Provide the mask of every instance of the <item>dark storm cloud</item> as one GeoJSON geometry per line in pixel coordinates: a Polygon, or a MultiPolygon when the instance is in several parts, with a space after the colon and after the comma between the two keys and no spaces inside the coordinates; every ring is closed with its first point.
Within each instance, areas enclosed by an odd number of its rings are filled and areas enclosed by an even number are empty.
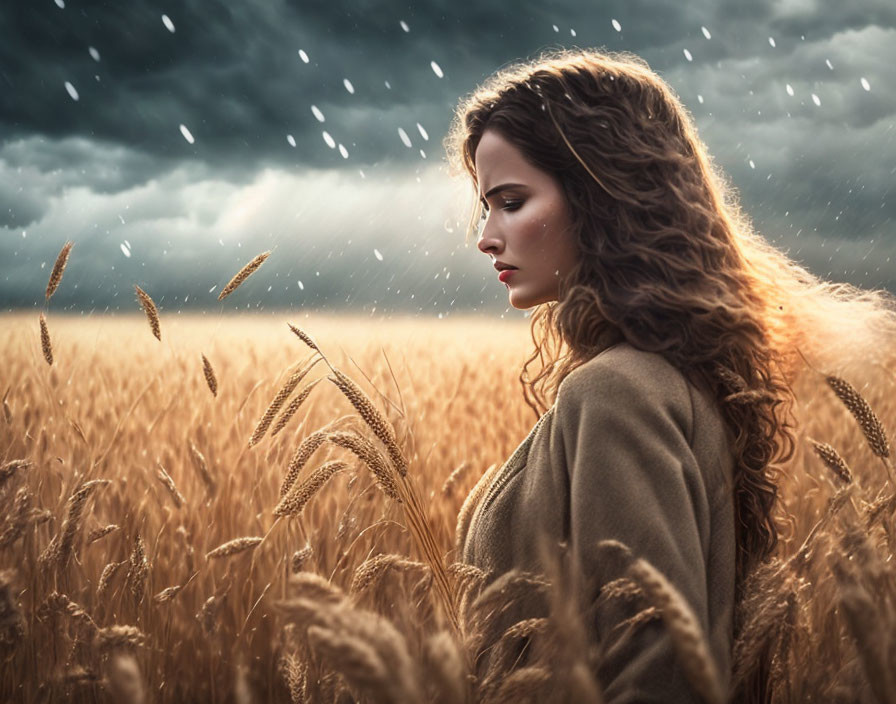
{"type": "Polygon", "coordinates": [[[138,282],[168,306],[208,305],[221,281],[261,249],[275,249],[263,272],[243,292],[242,305],[348,305],[444,312],[464,306],[507,308],[506,291],[493,280],[482,253],[462,245],[470,184],[452,183],[438,165],[444,160],[441,143],[457,100],[498,67],[550,47],[589,46],[636,52],[667,80],[688,108],[719,167],[724,170],[760,232],[821,275],[847,278],[860,285],[896,285],[893,182],[895,94],[888,79],[896,54],[896,6],[889,0],[841,3],[824,0],[666,2],[662,0],[587,2],[456,3],[445,0],[416,4],[307,2],[181,3],[168,7],[140,1],[119,4],[50,0],[39,5],[9,2],[0,8],[0,302],[6,307],[35,303],[59,246],[70,237],[78,242],[67,277],[53,303],[90,308],[132,308],[133,284],[138,282]]]}

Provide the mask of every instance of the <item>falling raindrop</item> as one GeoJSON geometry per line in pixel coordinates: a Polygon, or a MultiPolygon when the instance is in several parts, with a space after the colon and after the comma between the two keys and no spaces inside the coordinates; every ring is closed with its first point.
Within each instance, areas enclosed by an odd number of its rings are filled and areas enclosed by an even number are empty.
{"type": "Polygon", "coordinates": [[[162,14],[162,21],[165,26],[169,32],[173,33],[175,32],[175,28],[174,24],[170,18],[166,14],[162,14]]]}
{"type": "Polygon", "coordinates": [[[868,81],[865,77],[861,77],[861,84],[862,86],[866,91],[870,91],[870,85],[868,81]]]}
{"type": "Polygon", "coordinates": [[[689,61],[693,61],[693,58],[691,54],[688,49],[683,49],[683,51],[685,58],[689,61]]]}
{"type": "Polygon", "coordinates": [[[287,136],[287,140],[291,147],[296,147],[296,142],[293,136],[294,135],[288,134],[287,136]]]}
{"type": "Polygon", "coordinates": [[[612,19],[612,25],[617,32],[621,32],[621,25],[616,19],[612,19]]]}
{"type": "Polygon", "coordinates": [[[559,32],[559,29],[557,25],[555,23],[552,27],[554,32],[559,32]]]}
{"type": "Polygon", "coordinates": [[[343,82],[346,89],[350,94],[354,94],[354,89],[352,84],[346,77],[343,82]]]}
{"type": "Polygon", "coordinates": [[[786,93],[787,92],[789,96],[794,96],[794,90],[790,84],[789,83],[785,85],[786,89],[786,93]]]}
{"type": "Polygon", "coordinates": [[[326,120],[325,119],[324,115],[316,105],[312,105],[311,110],[316,119],[322,123],[326,120]]]}
{"type": "Polygon", "coordinates": [[[297,280],[297,283],[300,289],[300,290],[304,290],[304,286],[302,281],[301,280],[297,280]]]}
{"type": "Polygon", "coordinates": [[[69,82],[65,81],[64,85],[68,93],[73,100],[78,101],[79,97],[78,93],[74,86],[69,82]]]}
{"type": "Polygon", "coordinates": [[[711,35],[709,30],[704,26],[701,26],[701,30],[706,39],[711,39],[711,35]]]}
{"type": "Polygon", "coordinates": [[[64,9],[65,5],[65,4],[64,0],[55,0],[56,5],[60,8],[64,9]]]}
{"type": "Polygon", "coordinates": [[[411,148],[412,144],[410,139],[407,134],[403,128],[399,127],[398,129],[398,133],[402,141],[406,147],[411,148]]]}
{"type": "Polygon", "coordinates": [[[755,169],[755,164],[753,160],[751,158],[749,161],[749,165],[751,169],[755,169]]]}
{"type": "Polygon", "coordinates": [[[704,99],[702,95],[698,94],[697,98],[699,103],[702,104],[704,103],[704,99]]]}
{"type": "Polygon", "coordinates": [[[428,141],[428,134],[421,124],[417,121],[416,125],[420,133],[424,140],[428,141]]]}
{"type": "Polygon", "coordinates": [[[575,37],[576,35],[576,31],[574,29],[570,29],[570,32],[571,36],[575,37]]]}
{"type": "Polygon", "coordinates": [[[830,60],[828,59],[825,60],[826,64],[830,70],[834,70],[834,68],[830,60]]]}
{"type": "Polygon", "coordinates": [[[299,48],[298,53],[298,54],[301,59],[305,64],[309,63],[309,58],[307,54],[304,50],[300,49],[299,48]]]}
{"type": "Polygon", "coordinates": [[[376,257],[379,261],[383,261],[383,256],[379,251],[379,250],[375,248],[374,253],[376,257]]]}
{"type": "Polygon", "coordinates": [[[387,80],[388,81],[384,81],[385,85],[386,88],[391,90],[391,85],[389,81],[387,80]]]}
{"type": "Polygon", "coordinates": [[[130,258],[131,256],[131,252],[129,248],[123,243],[120,243],[120,248],[125,257],[130,258]]]}
{"type": "Polygon", "coordinates": [[[97,62],[101,61],[100,60],[100,55],[98,51],[98,50],[91,46],[88,49],[90,56],[97,62]]]}
{"type": "Polygon", "coordinates": [[[777,46],[773,37],[769,37],[768,39],[769,43],[773,48],[777,46]]]}
{"type": "Polygon", "coordinates": [[[327,131],[323,131],[322,134],[323,138],[326,143],[331,149],[336,147],[336,143],[332,137],[327,131]]]}
{"type": "Polygon", "coordinates": [[[338,149],[340,153],[344,159],[347,159],[349,155],[347,150],[341,142],[338,146],[338,149]]]}
{"type": "Polygon", "coordinates": [[[431,61],[431,67],[433,71],[437,76],[437,77],[442,78],[444,74],[440,67],[435,61],[431,61]]]}
{"type": "Polygon", "coordinates": [[[421,158],[425,159],[426,157],[426,155],[423,149],[420,149],[419,152],[421,156],[421,158]]]}
{"type": "Polygon", "coordinates": [[[185,125],[181,124],[179,126],[180,131],[184,137],[188,142],[188,143],[193,144],[195,140],[189,129],[185,125]]]}
{"type": "Polygon", "coordinates": [[[410,32],[408,24],[403,20],[400,20],[400,25],[404,32],[410,32]]]}
{"type": "Polygon", "coordinates": [[[820,98],[815,94],[813,93],[811,96],[814,103],[818,106],[822,105],[821,104],[820,98]]]}

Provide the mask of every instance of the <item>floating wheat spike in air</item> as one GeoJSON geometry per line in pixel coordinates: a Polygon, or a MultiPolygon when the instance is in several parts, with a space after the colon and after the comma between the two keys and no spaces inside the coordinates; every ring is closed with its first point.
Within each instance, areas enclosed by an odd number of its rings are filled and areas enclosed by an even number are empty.
{"type": "Polygon", "coordinates": [[[153,333],[156,338],[161,342],[160,322],[157,308],[150,296],[138,286],[134,285],[140,303],[146,315],[153,333]]]}
{"type": "Polygon", "coordinates": [[[272,251],[267,251],[258,255],[241,269],[230,281],[219,294],[218,299],[220,301],[227,297],[247,279],[251,274],[255,272],[268,257],[272,251]]]}
{"type": "Polygon", "coordinates": [[[53,365],[53,359],[52,348],[47,325],[46,320],[43,313],[41,311],[40,316],[41,344],[43,353],[48,365],[53,365]]]}
{"type": "Polygon", "coordinates": [[[207,384],[212,394],[216,397],[217,393],[217,379],[211,364],[204,354],[202,354],[203,370],[207,384]]]}
{"type": "Polygon", "coordinates": [[[50,275],[46,290],[46,300],[48,301],[55,291],[60,283],[72,248],[74,243],[71,241],[67,241],[60,250],[53,268],[50,275]]]}

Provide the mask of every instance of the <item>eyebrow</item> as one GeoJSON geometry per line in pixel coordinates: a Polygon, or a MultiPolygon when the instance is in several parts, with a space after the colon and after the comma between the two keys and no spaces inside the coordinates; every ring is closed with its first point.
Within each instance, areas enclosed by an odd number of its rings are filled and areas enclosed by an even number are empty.
{"type": "Polygon", "coordinates": [[[486,201],[488,198],[504,190],[515,187],[525,187],[525,184],[513,183],[505,183],[494,187],[487,192],[484,197],[480,197],[480,201],[486,208],[488,207],[486,201]]]}

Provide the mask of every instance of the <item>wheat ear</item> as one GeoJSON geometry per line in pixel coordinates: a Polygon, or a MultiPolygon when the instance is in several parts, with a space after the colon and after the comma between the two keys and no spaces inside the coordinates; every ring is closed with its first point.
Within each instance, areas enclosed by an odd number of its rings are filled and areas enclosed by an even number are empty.
{"type": "Polygon", "coordinates": [[[293,574],[297,574],[301,571],[303,566],[312,555],[314,551],[310,545],[306,545],[306,546],[294,552],[290,561],[290,569],[293,574]]]}
{"type": "Polygon", "coordinates": [[[49,278],[45,295],[47,302],[60,284],[70,253],[74,243],[71,241],[67,241],[60,250],[49,278]]]}
{"type": "Polygon", "coordinates": [[[146,315],[153,334],[161,342],[160,321],[158,311],[155,304],[149,295],[135,284],[135,290],[138,297],[138,300],[146,315]]]}
{"type": "Polygon", "coordinates": [[[271,432],[272,436],[276,435],[285,426],[307,398],[311,391],[323,378],[318,378],[307,385],[300,393],[297,397],[293,399],[284,411],[279,416],[271,432]]]}
{"type": "Polygon", "coordinates": [[[145,591],[146,583],[149,573],[149,564],[145,554],[144,543],[139,533],[135,539],[134,547],[129,559],[129,568],[126,579],[129,590],[137,603],[141,602],[145,591]]]}
{"type": "Polygon", "coordinates": [[[157,477],[161,483],[165,486],[168,492],[178,509],[182,507],[185,502],[184,498],[177,488],[173,480],[162,465],[161,463],[158,463],[157,477]]]}
{"type": "Polygon", "coordinates": [[[399,503],[404,503],[398,493],[395,481],[390,472],[385,459],[372,443],[354,432],[335,431],[327,435],[327,441],[350,450],[360,459],[364,462],[371,471],[380,487],[386,494],[399,503]]]}
{"type": "Polygon", "coordinates": [[[51,343],[48,328],[44,314],[41,311],[40,316],[40,323],[41,345],[44,357],[49,366],[53,364],[53,356],[51,343]]]}
{"type": "Polygon", "coordinates": [[[296,387],[319,360],[320,358],[316,359],[304,369],[294,372],[278,392],[258,423],[249,441],[249,448],[258,443],[263,437],[274,418],[286,400],[296,387]]]}
{"type": "Polygon", "coordinates": [[[202,452],[198,450],[192,441],[189,441],[189,447],[191,458],[195,468],[206,486],[207,491],[210,496],[214,496],[217,488],[217,484],[208,467],[207,462],[202,452]]]}
{"type": "Polygon", "coordinates": [[[329,461],[318,468],[302,483],[293,487],[281,500],[273,512],[275,516],[280,517],[300,515],[308,501],[319,491],[333,475],[348,467],[344,461],[329,461]]]}
{"type": "Polygon", "coordinates": [[[874,454],[882,458],[889,457],[889,446],[886,435],[881,422],[865,400],[851,384],[844,379],[834,376],[827,376],[826,381],[859,424],[874,454]]]}
{"type": "Polygon", "coordinates": [[[251,274],[255,272],[268,257],[271,253],[269,250],[258,255],[254,258],[239,271],[222,290],[217,299],[221,301],[229,295],[245,281],[251,274]]]}
{"type": "Polygon", "coordinates": [[[355,569],[350,590],[351,594],[357,594],[370,588],[376,584],[387,570],[398,570],[406,572],[419,572],[427,576],[431,571],[429,566],[418,561],[410,560],[400,554],[379,554],[366,560],[355,569]]]}
{"type": "Polygon", "coordinates": [[[291,488],[302,468],[313,453],[326,441],[328,431],[325,429],[321,429],[306,437],[299,446],[295,452],[288,466],[286,474],[280,488],[280,498],[284,497],[291,488]]]}
{"type": "Polygon", "coordinates": [[[391,425],[376,408],[370,399],[353,380],[337,369],[333,369],[335,376],[326,377],[339,388],[357,410],[359,414],[385,446],[393,465],[402,477],[407,475],[407,462],[397,444],[391,425]]]}
{"type": "Polygon", "coordinates": [[[217,379],[213,368],[206,356],[202,353],[203,371],[208,387],[215,398],[217,394],[217,379]]]}
{"type": "Polygon", "coordinates": [[[636,558],[629,567],[629,573],[642,588],[651,604],[660,610],[685,673],[693,686],[707,702],[723,704],[725,697],[717,671],[698,620],[684,598],[659,570],[642,558],[636,558]]]}
{"type": "Polygon", "coordinates": [[[206,554],[207,559],[226,557],[254,548],[263,541],[263,537],[240,537],[223,544],[206,554]]]}
{"type": "Polygon", "coordinates": [[[818,442],[810,438],[810,440],[817,455],[822,459],[825,464],[845,485],[852,481],[852,474],[846,462],[832,446],[826,443],[818,442]]]}

